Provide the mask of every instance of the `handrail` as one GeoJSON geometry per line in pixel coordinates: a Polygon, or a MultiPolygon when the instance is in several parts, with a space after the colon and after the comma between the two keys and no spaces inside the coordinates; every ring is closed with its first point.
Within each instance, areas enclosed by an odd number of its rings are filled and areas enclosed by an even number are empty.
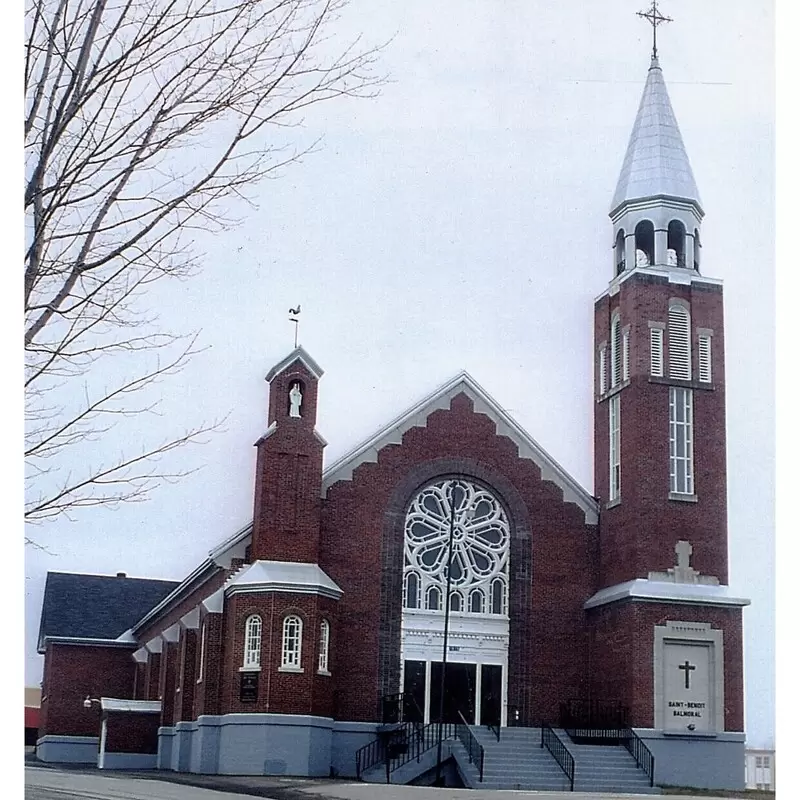
{"type": "Polygon", "coordinates": [[[558,737],[550,726],[542,722],[541,731],[541,748],[546,747],[569,780],[570,786],[570,791],[574,791],[574,785],[575,765],[573,757],[564,744],[558,737]]]}
{"type": "Polygon", "coordinates": [[[653,754],[641,738],[628,726],[622,732],[622,736],[623,744],[626,748],[636,760],[638,766],[643,769],[645,773],[650,779],[650,786],[654,787],[654,774],[655,758],[653,754]]]}
{"type": "Polygon", "coordinates": [[[456,734],[464,746],[467,751],[470,763],[474,764],[478,768],[479,774],[479,781],[483,782],[485,752],[484,748],[478,741],[462,713],[459,709],[458,714],[462,723],[456,723],[456,734]]]}
{"type": "MultiPolygon", "coordinates": [[[[356,773],[359,780],[367,769],[383,762],[385,766],[387,783],[389,783],[391,773],[408,762],[415,759],[419,761],[423,753],[438,745],[439,737],[439,723],[432,723],[423,726],[421,723],[407,722],[400,727],[365,745],[356,752],[356,773]]],[[[442,739],[451,738],[455,732],[455,725],[444,723],[442,731],[442,739]]]]}
{"type": "Polygon", "coordinates": [[[500,723],[499,721],[496,723],[487,723],[486,727],[494,734],[497,741],[500,742],[500,723]]]}

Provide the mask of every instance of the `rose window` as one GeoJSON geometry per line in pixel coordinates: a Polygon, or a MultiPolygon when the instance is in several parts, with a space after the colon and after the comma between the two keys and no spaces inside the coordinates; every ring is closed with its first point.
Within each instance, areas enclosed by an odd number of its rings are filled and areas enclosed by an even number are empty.
{"type": "Polygon", "coordinates": [[[508,557],[510,532],[507,516],[498,499],[488,489],[463,479],[445,479],[429,484],[414,497],[407,512],[405,524],[404,608],[443,612],[447,582],[448,561],[451,575],[450,609],[454,612],[473,614],[507,614],[508,557]],[[449,547],[451,525],[452,529],[452,553],[449,547]]]}

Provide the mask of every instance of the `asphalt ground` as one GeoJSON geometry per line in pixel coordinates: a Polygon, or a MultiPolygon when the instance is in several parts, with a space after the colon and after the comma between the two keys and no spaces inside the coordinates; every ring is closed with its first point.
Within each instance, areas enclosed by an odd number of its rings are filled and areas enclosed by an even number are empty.
{"type": "MultiPolygon", "coordinates": [[[[251,776],[208,776],[156,771],[134,772],[99,771],[94,768],[45,766],[26,758],[25,781],[25,797],[29,800],[179,800],[241,800],[243,795],[281,800],[564,800],[642,800],[655,796],[634,794],[501,790],[475,790],[368,784],[344,780],[290,778],[251,776]]],[[[681,796],[683,800],[728,800],[732,797],[751,798],[753,793],[727,794],[723,799],[709,794],[681,796]]]]}

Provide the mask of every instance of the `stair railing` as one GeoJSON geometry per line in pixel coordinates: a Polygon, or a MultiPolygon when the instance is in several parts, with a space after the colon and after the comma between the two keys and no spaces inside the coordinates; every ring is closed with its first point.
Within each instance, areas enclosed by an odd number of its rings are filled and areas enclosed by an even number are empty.
{"type": "Polygon", "coordinates": [[[479,743],[462,713],[459,709],[458,715],[461,721],[455,725],[455,733],[467,751],[470,763],[474,764],[477,768],[479,772],[479,781],[483,782],[485,753],[483,746],[479,743]]]}
{"type": "Polygon", "coordinates": [[[360,780],[365,771],[376,764],[384,761],[385,757],[386,749],[384,740],[379,738],[360,748],[356,753],[356,766],[357,778],[360,780]]]}
{"type": "Polygon", "coordinates": [[[649,777],[650,787],[654,787],[654,775],[655,759],[653,754],[641,738],[628,726],[621,733],[622,742],[624,746],[636,760],[637,764],[645,773],[649,777]]]}
{"type": "Polygon", "coordinates": [[[574,791],[574,785],[575,765],[573,757],[564,744],[558,737],[550,726],[542,722],[541,731],[541,748],[547,748],[559,766],[568,778],[570,786],[570,791],[574,791]]]}

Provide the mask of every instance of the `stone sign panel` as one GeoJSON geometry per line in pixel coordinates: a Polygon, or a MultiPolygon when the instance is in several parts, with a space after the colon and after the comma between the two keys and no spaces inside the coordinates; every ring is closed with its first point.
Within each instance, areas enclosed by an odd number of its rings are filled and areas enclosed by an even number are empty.
{"type": "Polygon", "coordinates": [[[670,621],[654,628],[654,727],[669,734],[704,735],[714,734],[724,730],[724,679],[722,630],[713,629],[708,623],[670,621]]]}
{"type": "Polygon", "coordinates": [[[663,728],[693,731],[707,731],[712,727],[710,722],[711,700],[710,694],[709,655],[710,647],[706,645],[691,645],[667,641],[664,648],[665,719],[663,728]]]}

